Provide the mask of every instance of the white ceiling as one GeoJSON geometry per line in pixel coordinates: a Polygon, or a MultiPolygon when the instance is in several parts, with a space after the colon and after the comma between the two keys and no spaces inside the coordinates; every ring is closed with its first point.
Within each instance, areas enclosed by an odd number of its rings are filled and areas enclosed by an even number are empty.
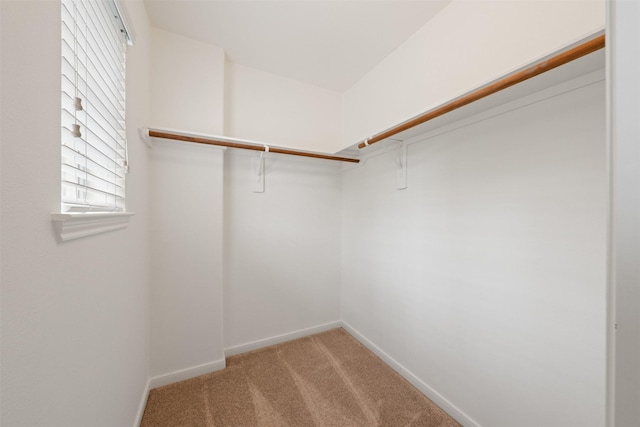
{"type": "Polygon", "coordinates": [[[345,91],[441,10],[451,0],[423,0],[417,1],[395,0],[311,0],[283,1],[261,0],[257,1],[235,0],[214,1],[196,0],[144,0],[152,25],[162,29],[216,45],[224,49],[230,61],[249,66],[339,92],[345,91]]]}

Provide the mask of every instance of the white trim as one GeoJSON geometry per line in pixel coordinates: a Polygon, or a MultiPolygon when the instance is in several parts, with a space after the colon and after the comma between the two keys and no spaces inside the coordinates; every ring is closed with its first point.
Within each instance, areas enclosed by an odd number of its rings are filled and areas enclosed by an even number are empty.
{"type": "Polygon", "coordinates": [[[466,118],[454,122],[410,138],[404,142],[408,145],[422,142],[427,140],[453,131],[468,126],[532,105],[596,84],[605,81],[605,69],[603,68],[567,81],[514,100],[466,118]]]}
{"type": "MultiPolygon", "coordinates": [[[[268,143],[254,140],[243,139],[220,135],[199,132],[180,130],[182,129],[163,128],[151,126],[148,128],[143,130],[148,136],[149,131],[153,131],[163,133],[169,133],[187,137],[203,138],[208,139],[213,139],[224,142],[252,145],[259,147],[264,147],[268,143]]],[[[293,148],[295,147],[280,146],[276,146],[279,148],[293,148]]],[[[223,148],[227,148],[225,147],[212,145],[212,147],[223,148]]],[[[169,138],[159,138],[165,140],[172,140],[169,138]]],[[[269,144],[270,146],[274,147],[277,145],[269,144]]],[[[183,141],[175,140],[178,142],[185,142],[183,141]]]]}
{"type": "Polygon", "coordinates": [[[113,0],[118,13],[127,34],[127,44],[131,46],[135,45],[135,39],[136,39],[134,27],[131,23],[132,22],[123,1],[119,0],[113,0]]]}
{"type": "Polygon", "coordinates": [[[264,339],[262,339],[224,349],[225,357],[227,357],[244,353],[282,343],[307,336],[338,328],[342,326],[342,321],[334,321],[328,323],[279,335],[264,339]]]}
{"type": "Polygon", "coordinates": [[[52,213],[52,219],[58,240],[61,242],[128,227],[129,219],[136,213],[130,212],[67,212],[65,213],[52,213]]]}
{"type": "Polygon", "coordinates": [[[138,135],[140,139],[144,142],[147,147],[151,149],[153,147],[150,136],[149,135],[149,129],[145,127],[138,127],[138,135]]]}
{"type": "Polygon", "coordinates": [[[607,185],[607,234],[606,279],[606,326],[605,401],[605,427],[615,427],[616,413],[615,397],[616,385],[616,333],[615,329],[616,319],[616,300],[615,271],[614,267],[615,259],[614,226],[615,216],[613,211],[614,205],[614,152],[615,130],[613,125],[615,114],[615,104],[613,99],[615,92],[615,81],[612,76],[615,64],[616,47],[617,43],[614,29],[616,20],[617,2],[613,1],[606,1],[606,39],[607,43],[606,56],[606,127],[607,185]]]}
{"type": "Polygon", "coordinates": [[[226,367],[226,363],[224,359],[219,359],[221,360],[214,361],[165,374],[154,377],[150,379],[150,389],[152,389],[177,382],[186,380],[224,369],[226,367]]]}
{"type": "Polygon", "coordinates": [[[142,395],[137,413],[133,427],[139,427],[141,423],[144,412],[148,398],[150,389],[150,380],[148,380],[142,395]]]}
{"type": "MultiPolygon", "coordinates": [[[[326,165],[326,168],[340,171],[343,164],[354,165],[356,163],[335,162],[311,157],[295,156],[285,154],[275,153],[271,151],[270,153],[258,152],[264,154],[264,158],[269,160],[273,166],[275,161],[279,162],[294,163],[312,164],[319,165],[326,165]]],[[[240,149],[227,149],[224,156],[235,157],[247,157],[254,158],[256,155],[256,151],[240,149]]],[[[341,154],[336,154],[328,153],[328,155],[339,155],[341,154]]],[[[217,148],[225,149],[228,147],[218,147],[217,148]]],[[[269,147],[274,148],[274,145],[269,147]]]]}
{"type": "MultiPolygon", "coordinates": [[[[200,138],[212,139],[224,142],[251,145],[260,148],[266,159],[276,158],[285,159],[288,161],[305,162],[326,162],[329,164],[334,164],[320,158],[288,155],[267,150],[262,151],[263,148],[300,150],[299,148],[291,145],[277,145],[266,142],[236,138],[225,136],[167,128],[154,127],[153,126],[146,128],[139,128],[139,136],[151,149],[158,140],[169,141],[181,144],[192,144],[189,142],[165,138],[151,137],[149,134],[150,131],[165,133],[170,133],[182,136],[200,138]]],[[[235,156],[250,157],[255,156],[256,150],[240,149],[229,149],[226,154],[235,156]]],[[[307,153],[334,156],[343,156],[340,153],[311,150],[301,150],[307,153]]],[[[208,147],[225,150],[234,147],[229,147],[213,145],[205,145],[208,147]]],[[[354,153],[355,159],[359,153],[354,153]]],[[[337,164],[336,169],[342,167],[337,164]]],[[[345,163],[343,162],[334,162],[337,163],[345,163]]]]}
{"type": "MultiPolygon", "coordinates": [[[[601,68],[549,87],[531,93],[497,105],[487,109],[482,109],[478,112],[468,116],[466,112],[458,112],[462,117],[427,130],[404,140],[404,143],[408,146],[418,143],[426,142],[431,139],[467,126],[529,106],[600,82],[605,81],[605,69],[601,68]]],[[[354,170],[365,165],[368,159],[377,157],[397,150],[398,141],[387,139],[375,144],[380,146],[377,150],[366,153],[360,156],[360,164],[343,164],[343,172],[354,170]]]]}
{"type": "Polygon", "coordinates": [[[389,366],[408,381],[437,405],[465,427],[482,427],[478,423],[431,387],[420,379],[414,374],[378,347],[372,342],[346,322],[342,320],[342,327],[361,343],[383,360],[389,366]]]}
{"type": "MultiPolygon", "coordinates": [[[[343,164],[343,170],[347,171],[362,167],[363,163],[369,158],[385,154],[389,148],[399,141],[405,141],[408,145],[424,139],[424,135],[430,135],[436,132],[442,133],[461,126],[460,123],[470,119],[478,121],[491,117],[486,113],[498,115],[514,109],[574,90],[571,86],[579,85],[585,81],[596,79],[604,80],[605,68],[605,53],[602,49],[575,61],[552,70],[458,109],[387,138],[368,148],[358,149],[356,144],[346,147],[339,151],[336,155],[345,155],[354,150],[359,150],[360,164],[343,164]]],[[[516,68],[502,77],[509,76],[530,66],[541,62],[558,53],[563,52],[603,34],[604,30],[600,30],[580,39],[558,50],[542,56],[525,66],[516,68]]],[[[491,84],[498,80],[492,80],[452,99],[460,99],[478,89],[491,84]]],[[[415,119],[418,115],[397,124],[397,126],[415,119]]],[[[427,111],[432,111],[445,104],[439,104],[427,111]]]]}

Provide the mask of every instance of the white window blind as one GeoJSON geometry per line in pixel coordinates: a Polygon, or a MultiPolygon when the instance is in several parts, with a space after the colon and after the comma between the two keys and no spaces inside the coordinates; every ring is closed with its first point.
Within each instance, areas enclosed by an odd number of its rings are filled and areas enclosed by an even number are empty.
{"type": "Polygon", "coordinates": [[[62,0],[62,96],[61,133],[62,153],[61,170],[62,174],[61,193],[62,211],[125,211],[125,174],[128,168],[127,158],[125,118],[125,67],[127,35],[114,0],[62,0]]]}

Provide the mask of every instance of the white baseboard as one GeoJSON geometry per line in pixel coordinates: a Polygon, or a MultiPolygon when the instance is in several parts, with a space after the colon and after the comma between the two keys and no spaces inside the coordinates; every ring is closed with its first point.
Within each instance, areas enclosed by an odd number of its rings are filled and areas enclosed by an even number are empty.
{"type": "Polygon", "coordinates": [[[200,365],[183,369],[151,378],[150,381],[150,389],[193,378],[202,375],[217,371],[225,368],[226,364],[224,359],[214,361],[200,365]]]}
{"type": "MultiPolygon", "coordinates": [[[[335,321],[313,327],[255,341],[225,349],[225,357],[239,354],[270,346],[343,326],[341,321],[335,321]]],[[[150,379],[145,394],[144,400],[141,404],[141,410],[138,417],[141,419],[149,390],[176,382],[193,378],[202,375],[220,370],[225,368],[226,364],[224,359],[215,361],[157,376],[150,379]]]]}
{"type": "Polygon", "coordinates": [[[150,389],[150,380],[148,380],[142,395],[134,425],[134,427],[139,427],[141,423],[144,412],[146,405],[150,389]]]}
{"type": "MultiPolygon", "coordinates": [[[[225,357],[236,355],[296,339],[337,328],[342,327],[361,343],[383,360],[389,366],[431,400],[465,427],[480,427],[482,426],[421,380],[414,374],[386,353],[345,321],[335,321],[324,324],[243,344],[225,349],[225,357]]],[[[226,364],[224,359],[208,363],[151,378],[146,385],[140,404],[134,427],[138,427],[141,423],[148,396],[151,389],[192,378],[226,368],[226,364]]]]}
{"type": "Polygon", "coordinates": [[[432,388],[421,380],[414,374],[383,351],[372,342],[347,323],[342,321],[342,327],[347,331],[355,338],[379,357],[388,365],[420,391],[457,421],[466,427],[482,427],[475,421],[432,388]]]}
{"type": "Polygon", "coordinates": [[[341,327],[343,323],[340,321],[334,321],[320,325],[271,337],[227,348],[224,351],[226,357],[244,353],[262,348],[296,339],[333,329],[341,327]]]}

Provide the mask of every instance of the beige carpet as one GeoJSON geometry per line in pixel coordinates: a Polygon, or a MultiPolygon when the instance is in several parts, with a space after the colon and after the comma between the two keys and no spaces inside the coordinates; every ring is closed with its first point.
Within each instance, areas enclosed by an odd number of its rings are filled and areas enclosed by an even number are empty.
{"type": "Polygon", "coordinates": [[[261,426],[267,427],[290,426],[460,426],[455,421],[341,328],[229,358],[225,370],[151,390],[141,427],[184,426],[236,426],[240,427],[261,426]]]}

